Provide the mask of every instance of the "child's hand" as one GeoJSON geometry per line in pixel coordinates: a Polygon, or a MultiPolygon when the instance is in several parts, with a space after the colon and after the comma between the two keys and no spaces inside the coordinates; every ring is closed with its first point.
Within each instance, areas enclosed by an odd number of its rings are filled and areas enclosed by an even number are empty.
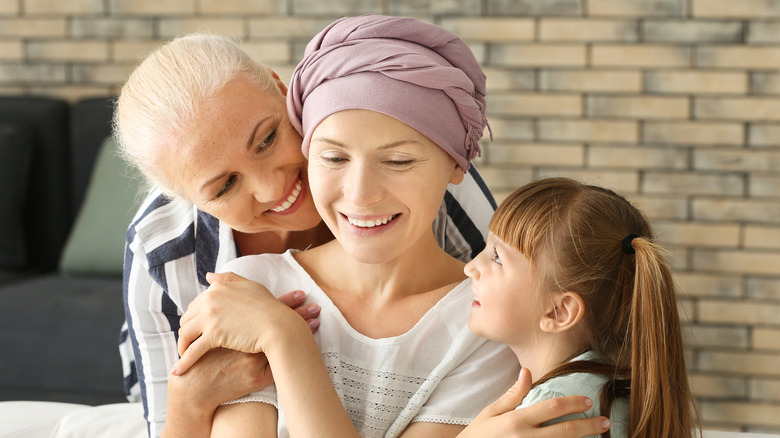
{"type": "Polygon", "coordinates": [[[492,404],[486,407],[458,437],[463,438],[493,436],[528,438],[580,438],[603,433],[609,429],[609,421],[604,417],[598,417],[573,420],[542,427],[540,425],[546,422],[565,415],[587,411],[592,405],[592,401],[585,396],[574,396],[551,399],[522,409],[515,410],[531,388],[531,378],[529,370],[523,368],[517,381],[508,391],[492,404]]]}

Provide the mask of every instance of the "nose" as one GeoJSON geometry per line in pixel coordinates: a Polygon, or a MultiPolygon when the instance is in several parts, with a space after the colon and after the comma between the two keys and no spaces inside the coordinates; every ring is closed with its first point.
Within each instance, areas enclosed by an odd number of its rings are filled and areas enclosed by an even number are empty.
{"type": "Polygon", "coordinates": [[[251,193],[256,201],[262,204],[273,203],[279,201],[284,195],[287,188],[288,181],[283,172],[266,170],[262,169],[257,169],[254,174],[249,176],[251,193]]]}
{"type": "Polygon", "coordinates": [[[347,173],[344,178],[343,186],[344,196],[355,205],[362,206],[372,205],[377,202],[382,198],[384,191],[382,177],[372,164],[365,161],[357,160],[351,167],[350,165],[347,173]]]}
{"type": "Polygon", "coordinates": [[[478,258],[475,258],[469,262],[463,267],[465,275],[473,279],[478,279],[478,270],[476,265],[477,259],[478,258]]]}

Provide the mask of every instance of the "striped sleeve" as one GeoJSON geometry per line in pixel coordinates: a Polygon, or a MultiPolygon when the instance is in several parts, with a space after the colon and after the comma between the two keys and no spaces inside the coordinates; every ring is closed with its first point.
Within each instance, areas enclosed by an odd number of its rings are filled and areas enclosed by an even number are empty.
{"type": "Polygon", "coordinates": [[[434,231],[439,245],[454,257],[465,262],[469,261],[484,249],[489,222],[496,208],[496,203],[487,186],[477,171],[476,167],[472,165],[460,184],[449,186],[438,217],[434,223],[434,231]]]}

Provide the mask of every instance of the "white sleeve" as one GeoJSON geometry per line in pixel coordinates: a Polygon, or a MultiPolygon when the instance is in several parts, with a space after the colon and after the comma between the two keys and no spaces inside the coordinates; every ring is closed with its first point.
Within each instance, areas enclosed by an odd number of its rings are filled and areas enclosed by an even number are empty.
{"type": "Polygon", "coordinates": [[[486,341],[446,376],[441,381],[417,415],[412,421],[467,425],[487,406],[500,397],[518,378],[520,367],[516,357],[506,345],[490,341],[486,341]]]}

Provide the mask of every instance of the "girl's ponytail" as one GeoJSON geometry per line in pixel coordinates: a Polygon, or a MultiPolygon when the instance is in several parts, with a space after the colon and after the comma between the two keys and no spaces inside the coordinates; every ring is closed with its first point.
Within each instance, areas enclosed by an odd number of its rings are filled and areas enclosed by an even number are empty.
{"type": "Polygon", "coordinates": [[[661,247],[642,237],[632,239],[631,245],[635,251],[635,275],[633,296],[631,306],[630,335],[632,348],[631,359],[631,382],[630,415],[634,437],[649,437],[690,438],[696,429],[695,409],[686,377],[686,369],[674,285],[670,270],[665,261],[661,247]]]}

